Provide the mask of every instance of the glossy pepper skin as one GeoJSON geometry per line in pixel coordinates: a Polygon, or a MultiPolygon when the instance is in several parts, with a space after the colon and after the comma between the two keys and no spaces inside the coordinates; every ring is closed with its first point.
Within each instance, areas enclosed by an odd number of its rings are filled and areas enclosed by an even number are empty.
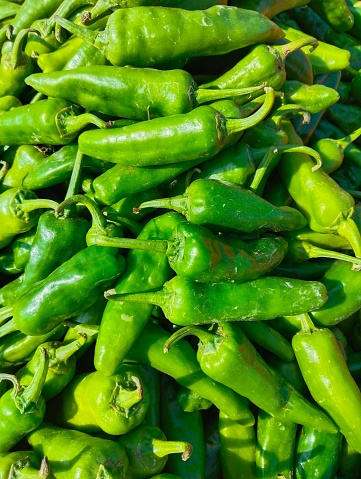
{"type": "Polygon", "coordinates": [[[95,240],[98,245],[113,245],[119,248],[137,248],[166,254],[170,266],[178,275],[191,281],[208,282],[241,282],[251,280],[269,272],[285,257],[287,250],[287,241],[280,237],[266,237],[246,243],[239,239],[225,236],[220,239],[208,229],[190,222],[184,221],[175,228],[169,240],[137,240],[125,238],[107,238],[99,235],[95,240]]]}
{"type": "Polygon", "coordinates": [[[180,340],[174,347],[170,349],[168,355],[164,355],[163,349],[165,341],[171,336],[163,328],[153,323],[149,322],[145,327],[139,338],[135,343],[126,356],[126,361],[143,363],[152,367],[163,373],[172,377],[180,384],[199,394],[202,397],[211,401],[218,409],[223,410],[226,414],[244,425],[250,425],[254,424],[254,418],[248,407],[246,401],[230,389],[211,379],[202,372],[196,357],[196,353],[187,341],[180,340]]]}
{"type": "Polygon", "coordinates": [[[137,166],[152,166],[170,164],[187,161],[206,159],[215,155],[224,148],[233,133],[242,131],[258,123],[270,112],[275,98],[274,91],[268,87],[263,104],[253,115],[246,118],[238,119],[229,119],[210,106],[206,105],[200,106],[188,113],[172,115],[134,124],[120,128],[112,128],[107,131],[85,131],[79,136],[78,143],[80,151],[92,157],[124,165],[137,166]]]}
{"type": "Polygon", "coordinates": [[[0,441],[0,452],[3,453],[9,451],[22,439],[41,424],[44,418],[46,405],[44,399],[41,394],[47,372],[49,360],[45,350],[42,350],[39,366],[30,385],[26,387],[21,387],[16,378],[7,374],[1,376],[1,379],[7,379],[12,381],[14,390],[9,390],[0,397],[0,409],[1,413],[0,428],[1,432],[0,441]]]}
{"type": "MultiPolygon", "coordinates": [[[[141,120],[190,112],[201,103],[227,96],[237,96],[237,91],[224,92],[220,90],[212,91],[199,89],[193,77],[187,72],[181,69],[167,70],[159,70],[151,68],[137,68],[129,66],[119,67],[105,65],[101,66],[97,65],[96,68],[92,66],[80,67],[76,69],[54,72],[46,74],[42,73],[28,76],[26,82],[36,90],[52,97],[60,97],[65,98],[81,106],[87,110],[96,111],[119,117],[141,120]]],[[[241,95],[242,90],[238,90],[241,95]]]]}
{"type": "Polygon", "coordinates": [[[255,405],[277,418],[294,422],[299,424],[310,425],[318,429],[337,433],[337,427],[323,411],[303,397],[283,376],[265,362],[240,329],[228,322],[224,322],[215,329],[215,333],[196,327],[184,328],[173,334],[165,346],[167,350],[178,339],[190,334],[194,335],[200,339],[197,352],[197,357],[202,370],[215,380],[227,385],[239,394],[247,398],[255,405]]]}
{"type": "Polygon", "coordinates": [[[306,225],[306,219],[298,210],[288,207],[276,207],[244,187],[230,183],[211,179],[199,179],[191,183],[184,194],[172,198],[149,201],[140,205],[140,209],[148,206],[174,209],[184,215],[188,221],[205,226],[212,229],[231,231],[252,232],[262,229],[268,229],[274,231],[284,231],[298,229],[306,225]]]}
{"type": "Polygon", "coordinates": [[[223,54],[236,49],[262,42],[274,42],[283,36],[282,31],[271,21],[259,13],[231,7],[216,5],[206,10],[188,11],[182,9],[158,7],[136,7],[120,9],[111,14],[104,32],[94,35],[84,35],[83,29],[74,27],[71,23],[58,18],[55,20],[62,26],[93,44],[102,51],[111,64],[118,66],[129,65],[141,67],[152,66],[171,60],[218,54],[223,54]],[[139,23],[139,18],[143,19],[142,23],[147,24],[146,32],[139,23]],[[174,43],[175,38],[183,39],[174,43]],[[249,36],[246,32],[253,32],[249,36]],[[167,28],[161,26],[166,24],[167,28]]]}
{"type": "Polygon", "coordinates": [[[47,211],[41,215],[38,222],[35,237],[30,252],[29,259],[27,263],[23,274],[15,280],[13,289],[10,284],[0,290],[0,294],[3,304],[12,304],[18,297],[29,289],[36,282],[46,279],[48,275],[78,252],[86,248],[86,233],[88,232],[90,225],[88,221],[80,217],[75,217],[56,216],[54,211],[47,211]]]}
{"type": "Polygon", "coordinates": [[[98,371],[76,375],[60,396],[56,397],[52,412],[56,415],[55,423],[65,427],[89,433],[93,432],[102,431],[112,435],[120,435],[126,433],[140,424],[144,418],[149,405],[149,393],[146,387],[142,382],[136,370],[133,370],[131,365],[121,365],[115,375],[105,376],[98,371]]]}
{"type": "Polygon", "coordinates": [[[193,456],[192,445],[184,440],[174,440],[167,438],[163,430],[156,426],[146,425],[139,425],[138,427],[121,436],[117,439],[117,443],[123,446],[129,459],[129,465],[127,475],[128,479],[146,479],[155,474],[162,472],[166,464],[170,454],[180,453],[183,461],[188,462],[189,458],[193,456]]]}
{"type": "Polygon", "coordinates": [[[326,289],[324,285],[318,282],[305,281],[286,278],[267,276],[241,283],[199,283],[195,281],[189,281],[177,276],[165,283],[162,290],[148,293],[121,294],[117,295],[113,289],[106,292],[107,299],[118,301],[145,302],[155,304],[161,307],[168,320],[177,325],[208,324],[215,322],[246,320],[263,320],[275,318],[279,316],[297,314],[316,309],[324,305],[327,299],[326,289]]]}
{"type": "Polygon", "coordinates": [[[321,329],[314,327],[308,316],[304,315],[301,331],[295,334],[292,340],[292,345],[304,379],[313,398],[333,419],[348,442],[356,451],[361,452],[360,428],[361,414],[361,393],[350,373],[335,336],[330,329],[326,328],[321,329]]]}
{"type": "Polygon", "coordinates": [[[36,226],[27,232],[17,235],[11,244],[6,247],[0,254],[0,273],[3,274],[10,275],[22,273],[29,259],[31,246],[35,236],[36,226]]]}
{"type": "Polygon", "coordinates": [[[323,0],[311,0],[309,6],[324,20],[337,32],[341,32],[347,31],[351,29],[354,23],[354,19],[352,14],[348,7],[346,0],[333,0],[329,1],[323,0]]]}
{"type": "Polygon", "coordinates": [[[25,334],[36,335],[47,333],[63,321],[72,317],[87,309],[99,297],[109,284],[113,283],[122,272],[125,266],[124,258],[120,257],[119,261],[107,249],[94,246],[89,246],[75,255],[56,269],[46,278],[36,283],[25,292],[13,306],[13,315],[17,328],[25,334]],[[92,267],[88,268],[91,263],[92,267]]]}
{"type": "Polygon", "coordinates": [[[24,200],[37,199],[37,196],[32,191],[18,188],[11,188],[0,194],[0,221],[3,226],[0,236],[0,248],[3,248],[11,243],[15,236],[28,231],[36,225],[40,215],[39,211],[28,212],[21,210],[21,205],[24,201],[24,200]]]}
{"type": "Polygon", "coordinates": [[[127,469],[129,461],[123,448],[114,441],[91,436],[85,433],[78,431],[69,429],[65,429],[43,422],[37,429],[27,436],[27,440],[37,454],[47,456],[53,472],[58,479],[66,479],[70,477],[76,477],[80,479],[88,479],[92,477],[106,477],[110,479],[127,479],[127,469]]]}
{"type": "MultiPolygon", "coordinates": [[[[18,465],[20,469],[29,468],[26,472],[30,469],[34,474],[37,470],[38,475],[41,461],[37,454],[30,450],[28,451],[17,451],[6,453],[0,455],[0,477],[6,478],[13,477],[9,475],[12,468],[13,470],[15,465],[18,465]]],[[[25,471],[21,470],[20,476],[25,471]]],[[[40,479],[45,479],[44,476],[40,479]]]]}

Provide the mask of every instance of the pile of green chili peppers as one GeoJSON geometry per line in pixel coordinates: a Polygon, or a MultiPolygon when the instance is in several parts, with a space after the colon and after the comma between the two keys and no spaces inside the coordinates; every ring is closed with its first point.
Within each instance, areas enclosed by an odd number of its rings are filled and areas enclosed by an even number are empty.
{"type": "Polygon", "coordinates": [[[361,5],[353,0],[0,0],[0,479],[361,479],[361,5]]]}

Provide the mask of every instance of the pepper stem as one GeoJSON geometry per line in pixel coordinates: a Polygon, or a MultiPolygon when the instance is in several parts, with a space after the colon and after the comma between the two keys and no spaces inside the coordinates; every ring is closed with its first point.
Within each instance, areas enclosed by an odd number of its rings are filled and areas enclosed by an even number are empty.
{"type": "Polygon", "coordinates": [[[33,199],[31,200],[24,200],[21,204],[17,206],[17,208],[25,212],[30,212],[39,209],[52,209],[56,210],[58,208],[59,204],[56,202],[52,200],[44,199],[33,199]]]}
{"type": "Polygon", "coordinates": [[[81,347],[86,343],[87,339],[87,334],[81,333],[78,338],[65,345],[61,346],[57,348],[54,348],[49,360],[49,368],[54,369],[58,367],[63,363],[64,363],[77,352],[78,352],[81,347]]]}
{"type": "Polygon", "coordinates": [[[109,127],[109,122],[105,121],[94,115],[89,113],[84,113],[76,116],[70,115],[63,115],[63,112],[60,112],[61,116],[58,113],[57,120],[58,127],[62,137],[70,136],[78,132],[88,125],[93,124],[99,128],[104,129],[109,127]]]}
{"type": "Polygon", "coordinates": [[[249,189],[254,192],[257,193],[259,187],[274,157],[278,152],[277,147],[271,147],[267,149],[265,154],[259,164],[255,172],[251,183],[249,189]]]}
{"type": "Polygon", "coordinates": [[[38,30],[31,28],[27,29],[21,29],[16,36],[13,45],[11,52],[10,58],[10,62],[11,66],[14,70],[18,67],[20,67],[28,62],[27,57],[24,53],[28,33],[34,33],[39,36],[42,36],[38,30]]]}
{"type": "Polygon", "coordinates": [[[214,334],[199,327],[195,326],[188,326],[181,328],[174,333],[168,338],[164,344],[163,349],[163,353],[168,353],[171,347],[181,339],[189,335],[195,336],[204,344],[208,343],[214,340],[214,334]]]}
{"type": "Polygon", "coordinates": [[[70,180],[65,198],[65,200],[69,199],[69,198],[74,196],[78,193],[81,181],[81,175],[83,163],[83,156],[84,158],[83,152],[82,154],[78,148],[78,150],[75,159],[70,180]]]}
{"type": "Polygon", "coordinates": [[[354,141],[361,135],[361,128],[358,128],[347,136],[343,138],[336,140],[334,140],[336,144],[344,150],[354,141]]]}
{"type": "Polygon", "coordinates": [[[312,52],[318,45],[318,41],[316,38],[310,37],[304,37],[290,42],[281,46],[273,46],[278,50],[280,50],[281,54],[282,55],[284,59],[286,59],[288,55],[306,46],[310,46],[311,47],[309,51],[312,52]]]}
{"type": "Polygon", "coordinates": [[[103,214],[107,219],[109,221],[116,224],[127,227],[131,232],[132,233],[137,236],[141,231],[143,228],[140,224],[135,221],[125,217],[119,215],[118,213],[106,211],[102,211],[103,214]]]}
{"type": "Polygon", "coordinates": [[[295,104],[287,104],[279,107],[272,115],[272,121],[278,126],[280,126],[282,121],[287,118],[296,116],[300,115],[303,117],[302,124],[309,124],[311,120],[311,115],[308,111],[303,109],[299,105],[295,104]]]}
{"type": "Polygon", "coordinates": [[[354,220],[350,218],[347,218],[340,222],[337,228],[337,233],[348,240],[350,244],[352,249],[354,252],[356,257],[361,258],[361,237],[360,232],[354,220]]]}
{"type": "Polygon", "coordinates": [[[0,338],[4,337],[13,332],[18,331],[18,329],[15,325],[15,323],[14,319],[12,319],[8,321],[0,327],[0,338]]]}
{"type": "Polygon", "coordinates": [[[104,292],[104,296],[107,300],[118,301],[125,301],[134,302],[147,303],[154,304],[160,307],[164,306],[165,300],[165,296],[163,291],[148,292],[140,293],[131,293],[117,294],[115,289],[110,289],[104,292]]]}
{"type": "MultiPolygon", "coordinates": [[[[41,29],[43,36],[47,36],[51,34],[55,27],[56,23],[55,17],[57,16],[62,18],[66,17],[79,8],[83,6],[96,3],[93,0],[64,0],[57,9],[55,13],[48,19],[44,19],[43,24],[41,29]]],[[[60,32],[58,30],[56,37],[59,41],[60,32]]]]}
{"type": "Polygon", "coordinates": [[[13,313],[13,307],[11,306],[5,306],[7,307],[0,308],[0,325],[4,324],[4,322],[8,319],[12,317],[13,313]]]}
{"type": "Polygon", "coordinates": [[[227,119],[226,127],[227,129],[227,135],[242,131],[251,127],[257,124],[265,118],[270,112],[273,106],[275,98],[275,93],[272,87],[264,87],[265,95],[265,100],[263,104],[256,112],[250,116],[246,118],[240,119],[227,119]]]}
{"type": "Polygon", "coordinates": [[[297,251],[296,256],[301,257],[300,261],[307,261],[308,259],[321,258],[328,258],[340,260],[352,263],[361,267],[361,258],[356,258],[345,254],[332,251],[315,246],[305,241],[297,241],[293,242],[292,240],[292,248],[296,247],[297,251]]]}
{"type": "Polygon", "coordinates": [[[47,456],[44,456],[41,462],[39,473],[39,479],[46,479],[50,477],[51,475],[50,465],[47,456]]]}
{"type": "Polygon", "coordinates": [[[150,207],[159,208],[163,208],[172,209],[177,212],[181,213],[182,215],[186,216],[188,210],[187,199],[186,195],[178,195],[180,196],[175,196],[171,198],[166,198],[150,200],[146,202],[141,203],[138,207],[133,208],[133,211],[136,215],[141,209],[150,207]]]}
{"type": "Polygon", "coordinates": [[[0,182],[2,181],[10,167],[9,168],[9,164],[5,161],[4,160],[0,160],[0,167],[1,165],[0,172],[0,182]]]}
{"type": "Polygon", "coordinates": [[[163,457],[173,453],[182,453],[181,459],[184,461],[188,460],[192,454],[193,450],[192,446],[190,443],[179,441],[166,441],[154,438],[152,440],[152,452],[158,457],[163,457]]]}
{"type": "Polygon", "coordinates": [[[308,313],[304,313],[297,316],[299,317],[301,322],[302,332],[307,332],[311,333],[317,329],[314,325],[308,313]]]}
{"type": "Polygon", "coordinates": [[[93,222],[97,229],[98,229],[106,234],[107,221],[95,201],[87,196],[83,195],[75,195],[66,199],[59,205],[55,212],[55,215],[58,216],[64,209],[72,204],[76,204],[79,203],[85,206],[89,211],[92,217],[93,222]]]}
{"type": "Polygon", "coordinates": [[[85,24],[91,22],[89,21],[94,20],[105,13],[106,13],[114,8],[120,7],[119,6],[119,0],[98,0],[94,6],[90,11],[87,11],[83,12],[82,18],[81,22],[85,24]]]}
{"type": "Polygon", "coordinates": [[[94,44],[99,34],[97,32],[89,30],[86,28],[78,25],[68,20],[57,15],[54,15],[54,20],[57,24],[61,25],[64,29],[77,36],[81,38],[87,42],[95,46],[94,44]]]}
{"type": "Polygon", "coordinates": [[[20,410],[23,415],[26,412],[30,412],[37,408],[37,404],[41,395],[42,391],[48,371],[49,361],[49,357],[45,348],[40,348],[40,358],[39,365],[30,383],[26,388],[22,388],[15,398],[16,407],[20,410]]]}
{"type": "Polygon", "coordinates": [[[152,252],[157,253],[167,254],[168,246],[168,240],[147,240],[127,238],[109,237],[102,235],[98,235],[94,237],[94,241],[97,245],[110,247],[121,248],[135,249],[148,251],[152,252]]]}
{"type": "Polygon", "coordinates": [[[21,388],[20,384],[18,380],[15,375],[4,373],[0,373],[0,382],[4,380],[7,380],[13,383],[13,388],[12,397],[15,398],[19,392],[21,388]]]}
{"type": "Polygon", "coordinates": [[[125,410],[129,410],[133,406],[141,401],[144,395],[143,385],[138,377],[132,376],[131,378],[136,389],[130,389],[128,384],[125,388],[121,383],[117,382],[109,402],[112,409],[121,411],[125,409],[125,410]]]}
{"type": "Polygon", "coordinates": [[[266,84],[263,84],[253,87],[238,89],[207,89],[199,88],[196,92],[196,99],[198,104],[221,99],[227,98],[244,96],[260,90],[264,89],[265,85],[266,84]]]}

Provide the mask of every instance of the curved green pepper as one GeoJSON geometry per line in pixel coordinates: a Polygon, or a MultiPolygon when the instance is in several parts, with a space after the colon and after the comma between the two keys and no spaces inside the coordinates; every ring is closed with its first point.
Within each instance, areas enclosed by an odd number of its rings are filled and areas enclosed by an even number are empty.
{"type": "Polygon", "coordinates": [[[144,418],[149,405],[149,392],[137,373],[137,369],[133,370],[131,365],[121,365],[115,375],[105,376],[97,371],[90,373],[78,374],[55,400],[48,418],[55,414],[54,422],[59,425],[88,433],[102,431],[112,435],[123,435],[140,424],[144,418]]]}
{"type": "Polygon", "coordinates": [[[257,12],[247,11],[233,7],[216,5],[206,10],[188,11],[182,9],[159,7],[136,7],[119,9],[111,14],[104,32],[98,33],[89,32],[64,19],[57,17],[56,21],[66,29],[100,49],[111,63],[118,66],[128,65],[144,67],[156,65],[170,60],[187,58],[205,55],[223,54],[236,49],[262,42],[274,42],[283,36],[282,31],[271,21],[257,12]],[[174,44],[174,38],[182,39],[174,44]],[[143,29],[143,24],[147,24],[147,30],[143,29]],[[139,25],[139,17],[143,19],[139,25]]]}
{"type": "Polygon", "coordinates": [[[0,254],[0,273],[10,275],[22,273],[29,259],[31,246],[34,240],[36,232],[36,226],[27,232],[17,235],[11,244],[6,247],[0,254]]]}

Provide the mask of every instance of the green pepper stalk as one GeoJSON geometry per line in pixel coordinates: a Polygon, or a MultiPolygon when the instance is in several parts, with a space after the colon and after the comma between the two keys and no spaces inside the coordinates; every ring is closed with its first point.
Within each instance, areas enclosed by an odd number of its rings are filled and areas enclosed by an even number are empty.
{"type": "Polygon", "coordinates": [[[38,367],[31,383],[26,387],[21,386],[15,376],[3,373],[0,376],[0,380],[10,380],[13,384],[13,390],[9,390],[1,396],[0,401],[1,420],[0,425],[1,432],[0,439],[0,453],[10,451],[22,438],[39,426],[43,420],[45,412],[45,401],[41,394],[44,382],[47,374],[49,359],[45,349],[43,349],[38,367]]]}
{"type": "Polygon", "coordinates": [[[296,80],[287,80],[282,87],[281,91],[284,93],[284,97],[283,101],[286,103],[296,104],[313,114],[319,113],[320,112],[335,104],[339,99],[339,93],[334,89],[321,84],[306,85],[296,80]]]}
{"type": "Polygon", "coordinates": [[[320,139],[314,143],[313,142],[312,148],[316,150],[322,157],[322,167],[325,172],[329,174],[333,172],[338,169],[341,165],[343,161],[344,157],[344,153],[347,147],[353,143],[355,139],[361,135],[361,127],[352,133],[342,138],[338,139],[328,138],[320,139]]]}
{"type": "Polygon", "coordinates": [[[82,27],[59,17],[54,18],[60,25],[72,33],[82,38],[102,51],[111,64],[118,66],[129,65],[143,67],[157,65],[172,60],[209,55],[220,55],[243,47],[266,42],[272,43],[283,37],[283,33],[276,24],[257,12],[247,11],[233,7],[215,5],[205,11],[187,11],[183,9],[157,7],[136,7],[119,9],[110,15],[104,32],[97,33],[88,31],[82,27]],[[146,32],[139,23],[140,16],[147,27],[146,32]],[[174,44],[174,38],[180,38],[183,40],[174,44]],[[171,48],[163,47],[172,44],[171,48]],[[123,25],[128,25],[124,30],[123,25]]]}
{"type": "Polygon", "coordinates": [[[94,124],[100,128],[106,128],[108,123],[89,113],[84,113],[79,115],[79,111],[72,103],[62,99],[51,98],[34,103],[25,105],[3,113],[0,116],[0,145],[44,144],[55,145],[61,145],[69,143],[75,139],[81,129],[82,129],[90,123],[94,124]]]}
{"type": "Polygon", "coordinates": [[[21,206],[25,201],[30,200],[34,201],[38,198],[32,191],[18,188],[11,188],[0,194],[0,220],[2,227],[0,238],[0,248],[3,248],[11,243],[18,234],[26,232],[30,230],[37,224],[40,214],[37,210],[29,213],[21,209],[21,206]]]}
{"type": "Polygon", "coordinates": [[[35,29],[22,29],[16,36],[11,50],[3,54],[1,58],[0,69],[0,96],[10,95],[16,97],[20,96],[26,86],[25,82],[25,78],[32,74],[34,70],[34,65],[33,60],[24,53],[24,49],[27,39],[28,34],[31,32],[40,35],[40,32],[35,29]]]}
{"type": "Polygon", "coordinates": [[[211,408],[212,404],[209,400],[203,398],[198,394],[185,387],[180,386],[178,392],[176,396],[176,401],[180,408],[185,412],[191,412],[203,410],[207,410],[211,408]]]}
{"type": "Polygon", "coordinates": [[[29,479],[55,479],[55,476],[51,473],[49,462],[46,456],[42,460],[39,467],[32,465],[27,458],[18,461],[12,464],[9,473],[8,479],[20,479],[24,478],[29,479]]]}
{"type": "Polygon", "coordinates": [[[351,248],[350,244],[345,238],[338,235],[327,233],[319,233],[312,231],[307,225],[306,227],[290,232],[285,233],[285,237],[290,238],[290,242],[297,241],[302,242],[304,241],[320,248],[336,251],[341,250],[350,250],[351,248]]]}
{"type": "Polygon", "coordinates": [[[231,323],[225,322],[215,328],[215,332],[203,330],[199,327],[192,326],[180,329],[169,338],[164,347],[166,352],[179,339],[191,334],[196,336],[200,341],[198,348],[197,355],[202,370],[212,378],[230,387],[239,394],[249,399],[252,403],[273,416],[283,420],[289,420],[296,423],[306,425],[330,432],[337,432],[337,428],[327,415],[307,400],[299,393],[294,388],[280,373],[268,366],[241,330],[231,323]]]}
{"type": "Polygon", "coordinates": [[[182,214],[191,222],[219,230],[243,232],[252,232],[265,229],[276,231],[296,230],[306,225],[306,220],[302,213],[294,208],[288,207],[277,207],[242,186],[210,179],[200,179],[192,182],[186,190],[185,194],[166,199],[153,200],[140,204],[139,209],[150,207],[170,208],[182,214]]]}
{"type": "Polygon", "coordinates": [[[187,341],[180,340],[174,347],[170,349],[168,354],[164,355],[163,351],[164,343],[169,339],[170,334],[161,327],[149,321],[137,340],[127,354],[125,361],[138,362],[148,365],[167,375],[172,377],[180,384],[199,394],[202,397],[209,400],[219,409],[233,419],[244,425],[254,425],[254,417],[248,406],[248,402],[242,397],[237,394],[231,389],[215,381],[203,373],[197,360],[195,351],[187,341]]]}
{"type": "Polygon", "coordinates": [[[17,371],[16,375],[21,385],[27,386],[30,383],[39,364],[40,348],[45,348],[49,357],[49,366],[47,375],[44,383],[42,395],[46,401],[47,401],[61,392],[72,379],[76,370],[76,360],[75,353],[85,344],[87,337],[86,333],[81,333],[76,340],[66,345],[60,341],[43,343],[35,352],[31,360],[23,367],[17,371]]]}
{"type": "Polygon", "coordinates": [[[269,272],[285,257],[287,250],[287,242],[281,237],[267,237],[247,243],[237,240],[234,245],[231,238],[224,237],[220,240],[216,235],[206,228],[189,222],[182,222],[177,227],[169,240],[148,240],[124,238],[110,238],[104,235],[97,235],[94,239],[95,244],[103,246],[113,246],[117,248],[129,248],[142,249],[167,255],[170,267],[179,275],[189,280],[204,282],[241,282],[253,279],[269,272]]]}
{"type": "Polygon", "coordinates": [[[319,329],[314,326],[309,316],[305,313],[302,318],[302,330],[295,335],[292,340],[292,345],[303,376],[310,392],[315,401],[331,416],[348,442],[356,451],[361,452],[361,393],[350,373],[335,336],[330,329],[326,328],[319,329]],[[327,373],[327,381],[324,380],[327,373]]]}
{"type": "Polygon", "coordinates": [[[221,467],[223,476],[229,479],[257,479],[255,464],[256,456],[256,441],[255,430],[253,426],[244,426],[231,419],[221,412],[219,412],[218,429],[219,434],[220,456],[221,467]]]}
{"type": "Polygon", "coordinates": [[[185,412],[178,403],[179,384],[172,378],[163,374],[161,378],[161,428],[166,438],[170,441],[184,441],[191,446],[191,456],[185,461],[178,455],[173,455],[169,456],[165,467],[165,471],[184,477],[191,477],[194,479],[201,479],[205,477],[205,446],[204,429],[201,411],[197,410],[190,412],[185,412]]]}
{"type": "Polygon", "coordinates": [[[150,68],[137,68],[129,66],[119,67],[103,65],[105,66],[90,66],[80,67],[76,69],[29,75],[26,81],[28,85],[48,96],[64,98],[77,104],[89,111],[96,111],[119,117],[141,120],[178,114],[187,113],[203,103],[224,98],[247,96],[255,91],[262,92],[264,85],[240,89],[220,90],[200,89],[190,74],[183,70],[158,70],[150,68]]]}
{"type": "Polygon", "coordinates": [[[266,87],[265,101],[256,113],[246,118],[240,119],[227,119],[220,113],[210,106],[204,105],[196,108],[188,113],[156,118],[149,121],[141,122],[121,128],[108,129],[106,132],[101,130],[84,132],[80,135],[78,140],[79,148],[83,153],[96,158],[124,165],[139,166],[151,166],[169,164],[206,158],[216,155],[225,145],[232,134],[250,128],[266,117],[272,108],[275,97],[274,90],[266,87]]]}
{"type": "Polygon", "coordinates": [[[112,478],[127,479],[127,469],[129,461],[123,448],[114,441],[91,436],[80,431],[65,429],[43,422],[36,430],[27,435],[27,439],[29,443],[38,454],[45,455],[48,459],[52,467],[52,471],[57,479],[66,479],[72,477],[77,477],[78,479],[101,478],[112,478]]]}
{"type": "Polygon", "coordinates": [[[149,393],[136,371],[132,369],[132,365],[121,365],[116,375],[105,376],[98,371],[77,375],[57,398],[51,407],[49,418],[55,413],[54,421],[56,424],[88,433],[102,431],[112,435],[121,435],[126,433],[137,426],[143,421],[149,405],[149,393]]]}
{"type": "MultiPolygon", "coordinates": [[[[18,475],[18,471],[24,472],[24,468],[26,472],[35,472],[39,475],[39,470],[41,467],[41,463],[40,459],[37,454],[32,451],[15,451],[13,452],[5,453],[0,455],[0,477],[11,479],[23,477],[18,475]],[[9,475],[11,470],[12,474],[13,475],[9,475]]],[[[41,479],[44,479],[48,476],[40,476],[41,479]]],[[[35,475],[30,477],[36,477],[35,475]]]]}
{"type": "Polygon", "coordinates": [[[198,283],[177,276],[165,283],[162,290],[144,293],[117,294],[115,290],[109,290],[105,292],[105,296],[108,300],[152,303],[161,307],[169,321],[175,324],[183,326],[195,324],[207,324],[215,322],[247,320],[264,320],[286,315],[298,314],[316,309],[324,305],[327,299],[325,286],[319,282],[305,281],[279,277],[266,276],[242,283],[198,283]]]}
{"type": "MultiPolygon", "coordinates": [[[[301,154],[292,154],[291,158],[287,152],[282,157],[280,163],[280,173],[288,191],[294,200],[299,210],[304,214],[311,229],[317,232],[338,234],[346,238],[349,242],[357,257],[361,257],[361,238],[360,233],[352,217],[354,213],[354,199],[344,190],[326,173],[321,168],[316,171],[311,171],[311,160],[307,155],[301,154]]],[[[297,136],[292,126],[288,123],[284,122],[288,134],[290,139],[297,136]]]]}
{"type": "Polygon", "coordinates": [[[27,232],[17,235],[11,244],[2,250],[0,257],[0,273],[6,275],[13,275],[22,273],[29,259],[31,245],[33,243],[36,231],[36,225],[32,229],[27,232]]]}
{"type": "Polygon", "coordinates": [[[239,88],[247,87],[261,84],[265,82],[271,87],[278,91],[286,80],[285,64],[286,58],[293,52],[303,47],[310,45],[312,51],[319,42],[314,38],[304,36],[304,37],[283,45],[272,46],[261,44],[252,48],[250,52],[233,67],[217,79],[208,82],[201,85],[202,88],[218,89],[239,88]]]}
{"type": "Polygon", "coordinates": [[[168,440],[162,430],[155,426],[145,425],[141,425],[136,428],[121,436],[117,439],[117,443],[123,446],[129,459],[129,465],[127,475],[128,479],[144,479],[148,478],[152,475],[162,472],[167,462],[168,454],[182,454],[182,461],[186,461],[192,456],[192,444],[182,441],[178,441],[168,440]]]}

